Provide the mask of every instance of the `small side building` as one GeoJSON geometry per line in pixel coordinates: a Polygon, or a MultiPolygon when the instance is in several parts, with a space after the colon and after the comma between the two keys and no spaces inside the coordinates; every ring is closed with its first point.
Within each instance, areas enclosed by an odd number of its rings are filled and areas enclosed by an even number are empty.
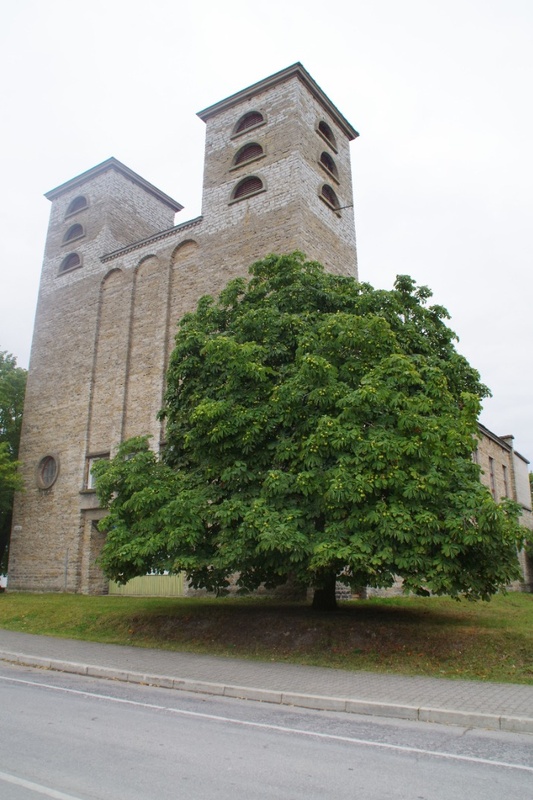
{"type": "MultiPolygon", "coordinates": [[[[514,449],[514,439],[513,435],[498,436],[480,423],[479,428],[479,444],[472,457],[481,469],[481,481],[490,491],[495,500],[506,498],[512,499],[521,506],[521,523],[524,528],[532,532],[531,537],[533,541],[533,516],[529,478],[529,461],[514,449]]],[[[522,583],[513,588],[520,588],[525,591],[533,591],[533,559],[523,550],[518,554],[523,576],[522,583]]]]}

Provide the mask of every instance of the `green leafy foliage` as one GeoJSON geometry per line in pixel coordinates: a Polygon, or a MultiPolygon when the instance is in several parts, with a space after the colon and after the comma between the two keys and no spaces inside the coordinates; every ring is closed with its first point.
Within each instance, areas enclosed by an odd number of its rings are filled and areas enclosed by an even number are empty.
{"type": "Polygon", "coordinates": [[[163,417],[166,421],[167,444],[162,461],[150,451],[146,439],[125,443],[112,461],[95,466],[97,492],[110,511],[105,523],[108,535],[101,562],[108,576],[123,581],[149,570],[184,570],[194,586],[220,591],[235,572],[242,590],[277,586],[290,576],[299,584],[325,590],[336,578],[355,586],[387,587],[400,574],[408,591],[485,599],[517,576],[516,545],[521,535],[514,503],[496,504],[479,480],[479,469],[471,460],[481,399],[488,394],[477,373],[454,348],[455,335],[445,324],[448,314],[441,306],[426,304],[432,294],[406,276],[399,276],[392,291],[379,291],[351,279],[325,273],[321,266],[297,254],[269,257],[251,266],[251,281],[233,280],[216,300],[207,296],[181,322],[169,367],[163,417]]]}
{"type": "Polygon", "coordinates": [[[16,358],[6,352],[0,352],[0,572],[5,568],[11,523],[14,491],[22,488],[22,484],[17,472],[18,464],[16,460],[18,453],[26,380],[26,371],[16,366],[16,358]]]}
{"type": "MultiPolygon", "coordinates": [[[[526,535],[525,548],[527,554],[530,559],[533,559],[533,531],[529,530],[526,535]]],[[[529,480],[531,500],[533,506],[533,473],[529,471],[529,480]]]]}

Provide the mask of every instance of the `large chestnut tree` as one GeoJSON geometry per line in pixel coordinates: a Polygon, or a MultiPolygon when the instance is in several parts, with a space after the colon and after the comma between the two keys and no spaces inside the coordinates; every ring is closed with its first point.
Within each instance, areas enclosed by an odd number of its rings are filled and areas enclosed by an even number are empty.
{"type": "Polygon", "coordinates": [[[268,257],[250,267],[251,279],[233,279],[217,299],[206,297],[181,321],[169,366],[164,409],[167,442],[160,458],[143,439],[123,443],[114,459],[96,465],[98,496],[110,510],[104,524],[108,533],[100,563],[109,577],[122,582],[151,570],[185,571],[193,586],[221,592],[234,574],[243,591],[283,584],[289,577],[299,585],[315,587],[314,605],[334,608],[336,580],[358,587],[388,587],[401,575],[406,591],[486,599],[517,576],[516,548],[521,536],[516,506],[507,500],[497,504],[480,481],[479,468],[473,461],[481,399],[489,393],[468,361],[457,352],[444,307],[428,304],[432,292],[399,275],[392,291],[384,291],[328,272],[298,254],[268,257]]]}

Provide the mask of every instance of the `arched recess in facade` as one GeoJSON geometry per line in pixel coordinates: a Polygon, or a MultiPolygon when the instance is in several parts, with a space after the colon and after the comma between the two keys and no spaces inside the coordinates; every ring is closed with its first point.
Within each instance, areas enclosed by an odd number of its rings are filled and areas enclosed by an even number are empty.
{"type": "Polygon", "coordinates": [[[128,345],[131,299],[131,285],[121,269],[112,269],[104,278],[101,285],[95,343],[92,387],[89,414],[88,452],[110,452],[117,446],[121,439],[128,345]]]}
{"type": "Polygon", "coordinates": [[[165,367],[165,346],[167,321],[167,292],[168,278],[167,271],[155,255],[148,255],[140,261],[134,272],[133,296],[130,329],[126,383],[124,423],[122,435],[123,439],[141,435],[151,435],[154,439],[154,445],[158,442],[160,425],[156,417],[160,409],[165,367]]]}
{"type": "Polygon", "coordinates": [[[209,292],[208,276],[201,276],[200,266],[199,247],[198,243],[192,239],[187,239],[177,246],[172,255],[172,261],[169,292],[169,325],[167,347],[167,362],[173,347],[178,323],[185,313],[192,311],[196,308],[196,304],[199,297],[209,292]]]}

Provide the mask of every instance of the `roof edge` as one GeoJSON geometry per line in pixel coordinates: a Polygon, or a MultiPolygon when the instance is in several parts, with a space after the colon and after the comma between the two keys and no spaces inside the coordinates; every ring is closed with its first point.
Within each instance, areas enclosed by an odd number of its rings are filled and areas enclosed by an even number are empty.
{"type": "Polygon", "coordinates": [[[183,206],[165,193],[139,175],[113,156],[106,160],[55,188],[45,193],[45,197],[51,201],[55,199],[64,193],[83,184],[97,176],[109,170],[115,170],[138,185],[143,189],[154,196],[158,199],[177,212],[183,209],[183,206]]]}
{"type": "Polygon", "coordinates": [[[128,254],[133,251],[140,249],[145,246],[157,241],[168,238],[174,235],[196,226],[203,220],[202,215],[191,220],[188,220],[176,226],[169,228],[117,249],[101,256],[100,261],[105,263],[114,259],[128,254]]]}
{"type": "Polygon", "coordinates": [[[229,108],[263,90],[288,80],[293,77],[297,77],[308,89],[315,98],[336,122],[350,140],[357,138],[359,134],[329,99],[300,62],[296,63],[204,109],[196,114],[205,122],[216,114],[229,108]]]}
{"type": "Polygon", "coordinates": [[[478,420],[478,423],[477,423],[480,433],[490,439],[509,452],[512,452],[513,449],[510,443],[507,440],[506,442],[504,437],[499,436],[492,431],[484,425],[478,420]]]}

